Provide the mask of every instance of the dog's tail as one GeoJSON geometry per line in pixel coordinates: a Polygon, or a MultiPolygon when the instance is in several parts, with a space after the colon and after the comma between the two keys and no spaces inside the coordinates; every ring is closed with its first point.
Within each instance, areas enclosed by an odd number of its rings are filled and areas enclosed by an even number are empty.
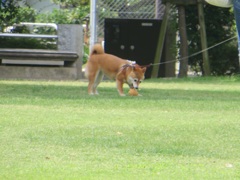
{"type": "Polygon", "coordinates": [[[90,55],[99,54],[103,54],[104,52],[104,50],[101,44],[95,44],[93,47],[90,55]]]}
{"type": "Polygon", "coordinates": [[[101,44],[95,44],[92,49],[90,55],[90,56],[85,68],[85,77],[88,78],[89,74],[89,60],[90,60],[92,55],[99,54],[104,54],[105,53],[103,48],[101,44]]]}

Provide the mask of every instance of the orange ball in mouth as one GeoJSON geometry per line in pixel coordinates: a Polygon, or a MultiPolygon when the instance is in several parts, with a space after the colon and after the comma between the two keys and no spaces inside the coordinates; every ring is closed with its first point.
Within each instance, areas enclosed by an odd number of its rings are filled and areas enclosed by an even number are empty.
{"type": "Polygon", "coordinates": [[[132,88],[131,88],[128,93],[130,96],[138,96],[138,91],[136,89],[132,88]]]}

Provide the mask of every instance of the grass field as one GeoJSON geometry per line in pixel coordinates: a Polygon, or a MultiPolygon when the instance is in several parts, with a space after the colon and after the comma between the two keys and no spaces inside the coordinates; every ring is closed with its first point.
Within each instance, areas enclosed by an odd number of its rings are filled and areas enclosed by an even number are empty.
{"type": "MultiPolygon", "coordinates": [[[[86,82],[34,81],[0,80],[0,179],[88,179],[199,179],[240,179],[240,77],[222,77],[216,78],[159,79],[144,81],[141,85],[141,91],[142,97],[119,97],[114,82],[103,82],[99,88],[99,96],[87,96],[86,82]]],[[[126,85],[124,91],[128,91],[126,85]]]]}

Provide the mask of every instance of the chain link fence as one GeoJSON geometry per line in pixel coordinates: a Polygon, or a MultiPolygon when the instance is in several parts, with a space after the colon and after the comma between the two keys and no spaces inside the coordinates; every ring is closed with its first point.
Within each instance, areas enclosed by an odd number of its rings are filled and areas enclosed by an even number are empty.
{"type": "Polygon", "coordinates": [[[163,18],[165,6],[163,5],[161,0],[98,0],[96,4],[97,23],[96,28],[97,37],[97,41],[100,42],[103,40],[104,36],[104,19],[107,18],[111,18],[132,19],[155,19],[153,18],[161,19],[163,18]]]}

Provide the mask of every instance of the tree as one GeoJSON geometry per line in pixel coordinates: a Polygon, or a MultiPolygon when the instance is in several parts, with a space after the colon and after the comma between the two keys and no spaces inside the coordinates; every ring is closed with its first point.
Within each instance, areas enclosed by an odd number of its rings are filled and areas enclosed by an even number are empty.
{"type": "MultiPolygon", "coordinates": [[[[235,34],[234,26],[235,28],[234,15],[230,8],[220,8],[206,4],[204,8],[205,16],[206,28],[208,43],[208,47],[210,47],[229,38],[234,36],[235,34]]],[[[238,71],[237,43],[233,41],[223,44],[214,48],[209,50],[209,54],[211,70],[211,75],[223,75],[227,73],[227,72],[234,73],[238,71]]],[[[186,11],[187,29],[189,45],[188,46],[190,55],[201,51],[201,46],[199,29],[200,27],[198,22],[197,11],[197,6],[187,6],[186,11]]],[[[203,68],[202,54],[189,58],[189,64],[194,71],[204,73],[203,68]]]]}
{"type": "Polygon", "coordinates": [[[19,8],[19,6],[16,6],[16,4],[14,0],[10,0],[6,1],[1,1],[0,4],[0,15],[1,29],[3,30],[5,26],[9,25],[9,24],[13,18],[17,15],[19,8]]]}
{"type": "Polygon", "coordinates": [[[33,8],[29,7],[25,1],[23,3],[24,6],[19,6],[17,2],[16,4],[16,0],[10,0],[6,1],[1,1],[0,12],[0,20],[1,24],[0,25],[2,30],[8,26],[12,26],[13,24],[17,24],[21,22],[34,22],[35,20],[36,11],[33,8]]]}
{"type": "Polygon", "coordinates": [[[40,22],[45,22],[61,24],[82,24],[84,20],[85,22],[85,17],[89,14],[90,10],[90,0],[53,0],[53,2],[60,5],[61,9],[56,9],[52,11],[54,12],[43,14],[39,14],[37,17],[37,21],[40,22]]]}
{"type": "Polygon", "coordinates": [[[188,51],[187,38],[185,14],[185,6],[183,5],[179,5],[178,7],[179,25],[179,31],[181,44],[180,45],[180,57],[183,58],[181,62],[180,60],[180,65],[178,77],[185,77],[187,76],[188,68],[188,51]]]}
{"type": "Polygon", "coordinates": [[[58,4],[62,7],[67,8],[72,8],[70,7],[75,8],[81,6],[89,6],[90,4],[90,0],[53,0],[54,3],[58,4]]]}

